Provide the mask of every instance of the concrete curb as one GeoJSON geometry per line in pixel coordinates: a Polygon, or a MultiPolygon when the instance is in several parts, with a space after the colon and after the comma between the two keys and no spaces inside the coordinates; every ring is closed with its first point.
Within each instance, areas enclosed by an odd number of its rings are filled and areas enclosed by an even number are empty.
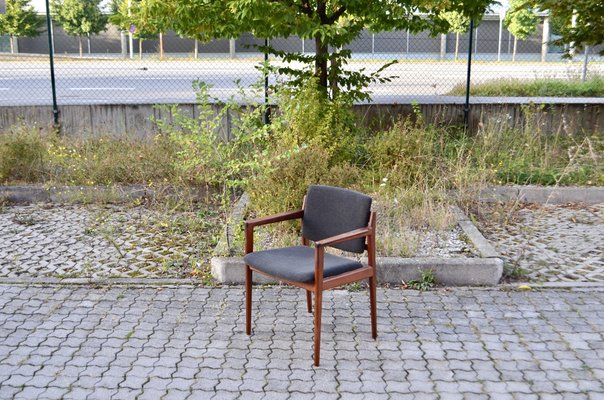
{"type": "MultiPolygon", "coordinates": [[[[377,275],[379,283],[399,284],[413,280],[421,279],[421,273],[425,271],[432,271],[438,284],[450,286],[490,286],[497,285],[503,272],[503,261],[498,258],[411,258],[389,257],[377,257],[377,275]]],[[[245,280],[245,265],[241,257],[214,257],[212,261],[212,275],[219,282],[226,284],[243,284],[245,280]]],[[[262,284],[278,283],[278,281],[268,279],[260,274],[254,274],[254,282],[262,284]]]]}
{"type": "Polygon", "coordinates": [[[524,203],[551,204],[582,203],[587,204],[596,204],[604,202],[604,187],[544,187],[531,185],[527,186],[516,186],[497,186],[488,188],[480,193],[480,201],[492,202],[495,201],[516,201],[524,203]]]}
{"type": "MultiPolygon", "coordinates": [[[[192,279],[152,279],[130,278],[113,278],[99,279],[77,278],[62,279],[58,278],[0,278],[0,285],[21,286],[55,286],[59,287],[70,286],[100,286],[147,287],[177,287],[184,286],[203,287],[202,282],[192,279]]],[[[459,285],[454,287],[460,289],[469,288],[481,290],[523,290],[518,287],[526,285],[531,288],[526,291],[535,290],[604,290],[604,282],[565,282],[523,283],[519,282],[511,284],[504,284],[496,286],[481,286],[459,285]]],[[[235,283],[227,287],[234,287],[243,285],[235,283]]],[[[271,282],[266,281],[262,283],[270,284],[271,282]]],[[[255,278],[260,277],[256,273],[255,278]]]]}
{"type": "MultiPolygon", "coordinates": [[[[42,185],[4,186],[0,185],[0,199],[12,204],[28,204],[42,202],[53,202],[57,203],[74,202],[92,202],[96,201],[115,202],[123,202],[147,198],[154,198],[160,195],[170,194],[171,188],[152,188],[142,185],[108,186],[72,186],[46,187],[42,185]]],[[[512,186],[494,186],[484,190],[480,194],[480,201],[492,202],[497,201],[516,201],[529,203],[550,204],[580,203],[595,204],[604,202],[604,187],[563,187],[521,186],[516,185],[512,186]]],[[[202,198],[205,193],[190,193],[196,198],[202,198]]],[[[242,201],[243,207],[246,201],[242,201]]]]}
{"type": "Polygon", "coordinates": [[[10,278],[0,278],[0,284],[13,285],[54,285],[61,286],[63,285],[76,286],[161,286],[202,285],[201,281],[192,278],[178,279],[144,278],[60,278],[44,277],[40,278],[36,277],[10,278]]]}
{"type": "Polygon", "coordinates": [[[453,205],[452,210],[457,220],[458,224],[479,253],[482,258],[501,258],[501,256],[476,227],[460,208],[453,205]]]}
{"type": "MultiPolygon", "coordinates": [[[[456,217],[461,228],[478,251],[481,257],[477,258],[465,258],[461,257],[449,258],[419,258],[377,257],[377,266],[378,282],[382,283],[397,284],[420,279],[422,272],[432,271],[437,282],[449,286],[490,286],[498,284],[503,272],[503,261],[497,252],[458,207],[454,207],[453,212],[456,217]]],[[[245,265],[241,257],[214,257],[211,261],[211,268],[212,276],[219,282],[225,284],[243,284],[245,280],[245,265]]],[[[254,274],[254,282],[261,283],[278,283],[268,279],[260,274],[254,274]]]]}
{"type": "Polygon", "coordinates": [[[143,185],[105,186],[66,186],[48,187],[41,185],[28,185],[26,186],[0,186],[0,202],[5,202],[12,205],[25,205],[39,203],[124,203],[138,200],[142,202],[163,197],[179,197],[185,194],[194,200],[202,200],[207,194],[202,191],[193,189],[189,191],[185,190],[180,191],[170,187],[157,187],[153,188],[143,185]]]}

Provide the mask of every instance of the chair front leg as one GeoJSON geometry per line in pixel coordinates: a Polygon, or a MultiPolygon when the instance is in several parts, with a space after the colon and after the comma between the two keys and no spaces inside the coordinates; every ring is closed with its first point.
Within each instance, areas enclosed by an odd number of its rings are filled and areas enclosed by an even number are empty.
{"type": "Polygon", "coordinates": [[[376,246],[375,242],[376,222],[376,213],[372,211],[370,218],[369,224],[371,228],[371,233],[367,238],[368,262],[373,270],[373,274],[369,279],[370,311],[371,316],[372,338],[377,339],[377,309],[376,290],[377,282],[376,259],[376,246]]]}
{"type": "Polygon", "coordinates": [[[377,316],[376,293],[376,278],[377,277],[373,276],[369,278],[369,288],[370,306],[371,324],[372,332],[372,336],[375,340],[377,337],[377,316]]]}
{"type": "Polygon", "coordinates": [[[245,285],[246,319],[246,334],[251,336],[251,326],[252,292],[252,270],[246,263],[245,268],[246,272],[245,285]]]}
{"type": "Polygon", "coordinates": [[[322,305],[322,290],[315,292],[315,297],[314,330],[314,365],[319,367],[320,361],[320,355],[321,333],[321,327],[322,305]]]}
{"type": "Polygon", "coordinates": [[[323,277],[324,247],[318,245],[315,249],[315,284],[314,290],[315,294],[314,317],[314,365],[319,367],[320,361],[321,328],[322,305],[323,283],[323,277]]]}

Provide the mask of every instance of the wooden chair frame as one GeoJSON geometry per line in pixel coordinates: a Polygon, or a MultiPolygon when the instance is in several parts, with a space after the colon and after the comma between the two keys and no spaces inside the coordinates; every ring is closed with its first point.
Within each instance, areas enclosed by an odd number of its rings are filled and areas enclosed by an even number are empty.
{"type": "MultiPolygon", "coordinates": [[[[319,367],[320,361],[321,321],[323,291],[365,279],[369,281],[370,308],[372,335],[373,339],[377,338],[376,272],[375,240],[376,222],[376,213],[371,211],[368,226],[344,233],[315,242],[315,278],[314,283],[295,282],[277,278],[283,282],[306,290],[307,311],[311,314],[313,310],[311,292],[315,295],[314,312],[314,365],[319,367]],[[325,247],[365,236],[366,240],[365,248],[368,254],[368,261],[367,266],[331,277],[323,278],[323,268],[325,247]]],[[[260,226],[274,223],[302,218],[304,214],[304,204],[302,210],[287,212],[267,217],[253,219],[245,221],[245,254],[253,252],[253,246],[254,228],[260,226]]],[[[246,264],[245,273],[246,334],[251,335],[252,281],[254,271],[267,276],[273,277],[246,264]]],[[[302,244],[309,247],[309,240],[302,237],[302,244]]]]}

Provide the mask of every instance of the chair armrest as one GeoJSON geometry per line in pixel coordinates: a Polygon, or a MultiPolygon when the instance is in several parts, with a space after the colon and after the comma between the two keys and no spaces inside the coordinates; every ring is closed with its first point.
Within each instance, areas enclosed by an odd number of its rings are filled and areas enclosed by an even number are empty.
{"type": "Polygon", "coordinates": [[[355,230],[343,233],[338,235],[323,239],[314,243],[317,246],[326,246],[335,244],[346,241],[363,237],[371,235],[373,233],[373,229],[370,227],[364,227],[355,230]]]}
{"type": "Polygon", "coordinates": [[[286,212],[270,216],[257,218],[248,220],[245,221],[245,227],[251,227],[260,226],[273,223],[289,220],[297,219],[302,218],[304,211],[299,209],[298,211],[294,211],[286,212]]]}
{"type": "Polygon", "coordinates": [[[244,221],[245,227],[245,254],[253,252],[253,237],[254,227],[259,226],[290,220],[302,218],[304,213],[303,209],[296,211],[292,211],[278,214],[270,216],[253,219],[244,221]]]}

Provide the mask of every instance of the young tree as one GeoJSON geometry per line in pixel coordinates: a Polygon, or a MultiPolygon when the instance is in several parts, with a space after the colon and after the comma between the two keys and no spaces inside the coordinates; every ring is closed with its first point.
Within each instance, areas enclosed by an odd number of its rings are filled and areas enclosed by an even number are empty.
{"type": "Polygon", "coordinates": [[[32,37],[37,36],[43,31],[42,28],[44,21],[35,11],[33,7],[29,4],[31,0],[6,0],[5,7],[6,5],[5,13],[0,14],[0,35],[9,35],[10,39],[10,45],[11,53],[15,53],[15,42],[18,37],[32,37]]]}
{"type": "Polygon", "coordinates": [[[142,40],[149,39],[159,36],[159,56],[162,60],[164,55],[163,46],[163,33],[169,29],[171,20],[168,16],[159,15],[152,18],[143,19],[141,15],[141,10],[143,9],[145,0],[118,0],[112,7],[113,11],[108,20],[122,30],[125,31],[133,30],[133,36],[139,40],[139,58],[142,58],[142,40]]]}
{"type": "MultiPolygon", "coordinates": [[[[581,0],[573,1],[547,0],[527,0],[526,5],[537,8],[540,10],[549,12],[552,18],[557,21],[558,34],[560,34],[560,38],[551,43],[562,46],[572,44],[573,42],[574,46],[566,46],[566,56],[570,56],[569,52],[572,51],[572,47],[596,46],[600,44],[604,43],[604,2],[601,0],[581,0]],[[573,27],[572,21],[574,13],[576,19],[573,27]]],[[[604,48],[602,48],[599,55],[604,55],[604,48]]]]}
{"type": "Polygon", "coordinates": [[[63,27],[64,31],[69,35],[78,36],[79,40],[79,53],[81,58],[83,54],[82,36],[86,36],[88,40],[88,52],[91,53],[90,44],[90,35],[106,30],[107,16],[100,10],[99,5],[102,0],[52,0],[51,7],[51,12],[54,20],[63,27]]]}
{"type": "Polygon", "coordinates": [[[457,61],[458,59],[459,41],[459,37],[461,33],[465,33],[469,30],[470,22],[470,18],[462,13],[455,11],[450,11],[448,12],[444,12],[442,16],[446,19],[450,26],[450,31],[456,33],[456,38],[455,53],[454,60],[457,61]]]}
{"type": "Polygon", "coordinates": [[[518,38],[523,39],[527,38],[536,31],[538,21],[539,21],[534,9],[530,7],[526,7],[526,0],[510,0],[510,8],[505,17],[504,24],[514,37],[514,41],[512,61],[516,61],[517,43],[518,38]]]}
{"type": "Polygon", "coordinates": [[[146,0],[143,10],[143,17],[152,20],[156,15],[171,16],[174,30],[183,35],[201,40],[208,40],[217,38],[230,39],[238,37],[242,32],[249,32],[259,38],[271,38],[294,36],[315,41],[315,55],[277,51],[270,47],[260,49],[280,57],[287,62],[300,62],[307,66],[302,69],[286,67],[277,70],[293,77],[293,82],[300,82],[314,74],[327,96],[329,87],[348,91],[355,99],[368,99],[369,95],[362,89],[372,82],[384,79],[379,77],[379,73],[366,75],[363,71],[350,71],[343,68],[351,57],[351,51],[344,48],[366,29],[376,32],[392,30],[409,30],[414,33],[427,30],[434,35],[449,31],[449,22],[441,16],[444,11],[457,11],[464,15],[474,17],[481,15],[492,0],[450,0],[445,2],[434,0],[388,0],[372,1],[350,0],[180,0],[146,0]]]}

